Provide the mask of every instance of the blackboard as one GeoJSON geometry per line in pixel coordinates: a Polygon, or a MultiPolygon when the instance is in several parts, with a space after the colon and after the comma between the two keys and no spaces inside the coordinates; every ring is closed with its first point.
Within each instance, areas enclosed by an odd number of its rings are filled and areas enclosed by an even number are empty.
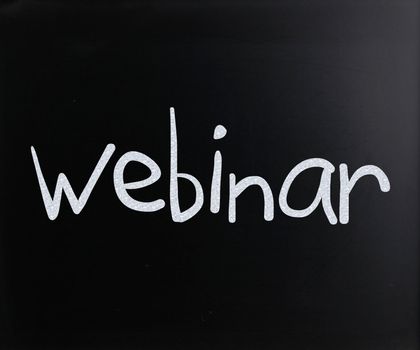
{"type": "MultiPolygon", "coordinates": [[[[0,99],[1,161],[0,320],[2,349],[418,349],[419,214],[419,2],[411,0],[165,1],[21,1],[3,1],[0,7],[0,99]],[[332,225],[320,203],[310,215],[300,218],[287,215],[279,207],[279,193],[289,172],[301,161],[321,158],[334,166],[328,197],[339,222],[332,225]],[[166,203],[160,210],[144,212],[128,208],[115,193],[115,166],[128,151],[146,155],[160,167],[160,178],[145,188],[127,190],[134,201],[149,202],[161,199],[166,203]],[[171,110],[176,116],[178,171],[194,176],[203,188],[202,208],[185,222],[176,222],[171,211],[171,110]],[[49,193],[53,194],[59,173],[65,173],[76,196],[80,195],[107,145],[115,147],[80,213],[74,213],[64,193],[58,214],[52,221],[47,214],[31,149],[35,150],[49,193]],[[362,177],[350,192],[348,224],[339,220],[341,185],[340,164],[347,165],[349,176],[363,166],[374,165],[383,171],[390,183],[390,191],[382,191],[375,176],[362,177]],[[237,182],[249,176],[259,176],[267,182],[273,195],[273,217],[266,221],[263,191],[255,184],[236,197],[236,221],[229,220],[230,174],[235,174],[237,182]],[[220,209],[213,214],[210,199],[216,150],[223,159],[220,181],[220,209]]],[[[310,205],[317,193],[323,169],[310,168],[298,175],[289,189],[288,204],[300,210],[310,205]]],[[[191,180],[179,178],[178,188],[180,211],[186,211],[198,197],[191,180]]],[[[148,179],[151,169],[133,161],[124,168],[125,182],[148,179]]]]}

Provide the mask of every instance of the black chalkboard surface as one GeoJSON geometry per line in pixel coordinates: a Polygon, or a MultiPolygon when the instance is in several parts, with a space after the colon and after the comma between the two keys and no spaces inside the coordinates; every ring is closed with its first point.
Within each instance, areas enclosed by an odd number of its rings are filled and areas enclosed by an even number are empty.
{"type": "Polygon", "coordinates": [[[419,273],[419,2],[414,0],[154,1],[64,1],[19,0],[0,2],[0,157],[1,161],[0,230],[0,349],[347,349],[418,349],[419,273]]]}

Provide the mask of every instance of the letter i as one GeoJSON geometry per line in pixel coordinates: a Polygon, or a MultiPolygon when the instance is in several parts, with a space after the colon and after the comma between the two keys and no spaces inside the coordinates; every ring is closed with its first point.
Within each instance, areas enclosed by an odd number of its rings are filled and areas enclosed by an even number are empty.
{"type": "MultiPolygon", "coordinates": [[[[221,152],[217,150],[214,156],[214,164],[212,180],[211,189],[210,205],[210,209],[212,213],[218,213],[220,209],[220,202],[221,184],[222,162],[222,157],[221,152]]],[[[217,125],[214,131],[213,139],[217,140],[221,139],[226,135],[227,131],[225,127],[221,125],[217,125]]]]}

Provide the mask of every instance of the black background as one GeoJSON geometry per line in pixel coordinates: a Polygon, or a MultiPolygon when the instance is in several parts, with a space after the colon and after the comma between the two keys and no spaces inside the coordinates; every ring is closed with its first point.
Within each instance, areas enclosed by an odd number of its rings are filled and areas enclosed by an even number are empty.
{"type": "MultiPolygon", "coordinates": [[[[407,0],[327,1],[94,1],[21,1],[3,1],[0,10],[1,216],[1,339],[4,349],[418,349],[418,237],[419,229],[418,76],[419,3],[407,0]],[[350,174],[363,164],[379,165],[390,178],[392,192],[382,193],[373,177],[361,179],[350,197],[350,224],[330,226],[321,208],[305,219],[287,218],[276,204],[283,179],[295,164],[310,157],[323,157],[334,164],[332,201],[338,215],[338,165],[347,162],[350,174]],[[113,189],[112,170],[120,155],[133,150],[144,152],[159,164],[163,177],[154,185],[131,193],[140,200],[166,199],[167,207],[156,213],[138,213],[123,206],[113,189]],[[81,215],[74,215],[64,198],[58,218],[51,222],[46,215],[30,153],[30,146],[34,145],[51,192],[59,172],[67,174],[76,194],[80,193],[107,143],[115,143],[116,149],[81,215]],[[169,207],[169,109],[176,108],[179,144],[179,171],[194,174],[204,187],[205,203],[200,213],[183,225],[172,222],[169,207]],[[239,179],[251,175],[263,176],[270,184],[276,202],[274,222],[264,222],[262,194],[257,188],[249,189],[238,198],[236,224],[228,224],[228,174],[234,172],[239,179]],[[219,215],[210,214],[209,197],[214,151],[219,149],[223,155],[222,207],[219,215]],[[223,140],[212,140],[215,125],[223,124],[229,132],[223,140]]],[[[301,175],[292,188],[290,203],[300,209],[312,201],[319,182],[319,171],[313,170],[301,175]]],[[[189,183],[181,181],[180,190],[183,209],[192,204],[194,194],[189,183]]],[[[131,164],[127,169],[126,180],[145,178],[147,169],[131,164]]]]}

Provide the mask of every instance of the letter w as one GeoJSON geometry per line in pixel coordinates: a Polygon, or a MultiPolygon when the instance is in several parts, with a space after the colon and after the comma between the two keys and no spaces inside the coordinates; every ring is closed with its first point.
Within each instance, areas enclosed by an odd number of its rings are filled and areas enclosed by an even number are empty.
{"type": "Polygon", "coordinates": [[[80,196],[78,200],[65,174],[61,173],[59,174],[53,198],[51,196],[42,173],[35,148],[31,146],[31,151],[42,196],[49,220],[53,220],[57,218],[60,208],[62,194],[63,190],[68,199],[70,206],[75,214],[79,214],[84,207],[96,183],[112,155],[115,150],[115,146],[112,144],[108,144],[105,149],[94,170],[80,196]]]}

